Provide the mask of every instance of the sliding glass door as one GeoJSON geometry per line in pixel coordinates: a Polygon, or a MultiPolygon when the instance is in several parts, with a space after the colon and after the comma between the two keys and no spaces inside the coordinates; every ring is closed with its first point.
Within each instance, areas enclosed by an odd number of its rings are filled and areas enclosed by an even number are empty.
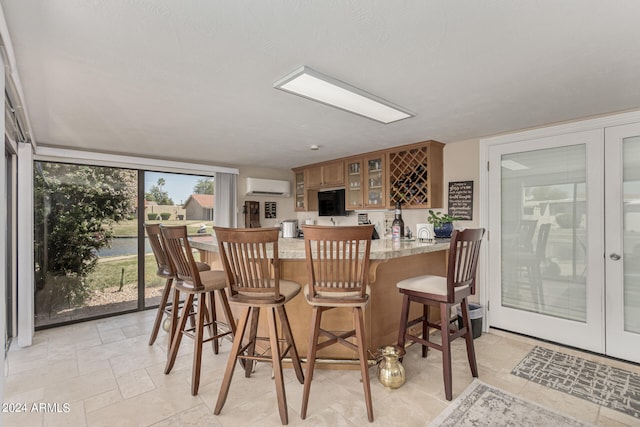
{"type": "MultiPolygon", "coordinates": [[[[143,221],[147,223],[161,223],[167,225],[186,225],[188,233],[193,236],[210,236],[213,231],[214,199],[214,178],[205,176],[145,171],[144,176],[145,188],[143,221]]],[[[144,301],[146,307],[158,305],[166,281],[156,275],[156,266],[154,257],[146,238],[145,243],[144,269],[145,273],[144,286],[144,301]]],[[[200,254],[195,251],[194,255],[198,261],[200,254]]]]}
{"type": "Polygon", "coordinates": [[[35,162],[34,170],[35,276],[35,326],[39,327],[138,309],[138,263],[136,245],[138,234],[136,217],[138,192],[137,171],[128,169],[48,162],[35,162]],[[119,238],[126,235],[133,243],[133,252],[129,251],[126,245],[119,238]]]}
{"type": "Polygon", "coordinates": [[[213,225],[213,177],[64,163],[38,161],[34,163],[35,279],[35,327],[39,328],[157,306],[165,284],[164,280],[156,276],[156,263],[142,227],[143,222],[186,225],[189,233],[194,236],[211,234],[213,225]]]}

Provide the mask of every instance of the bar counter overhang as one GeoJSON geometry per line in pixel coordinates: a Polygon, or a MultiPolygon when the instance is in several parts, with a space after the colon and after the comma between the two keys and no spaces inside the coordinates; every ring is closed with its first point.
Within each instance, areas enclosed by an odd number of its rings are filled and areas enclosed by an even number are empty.
{"type": "MultiPolygon", "coordinates": [[[[447,257],[449,246],[449,239],[439,239],[434,243],[425,243],[417,241],[394,241],[386,239],[372,240],[369,277],[371,289],[371,298],[365,310],[366,340],[371,359],[379,347],[386,345],[395,345],[397,341],[402,300],[396,286],[398,281],[411,277],[426,274],[446,276],[447,257]]],[[[280,275],[282,279],[292,280],[306,287],[307,281],[307,274],[304,243],[303,239],[281,239],[279,241],[280,275]]],[[[305,356],[308,349],[312,310],[301,291],[286,307],[296,346],[301,357],[305,356]]],[[[215,269],[223,269],[218,254],[218,247],[213,236],[198,236],[190,239],[191,246],[200,252],[202,261],[209,263],[215,269]]],[[[353,321],[350,310],[338,309],[331,310],[323,315],[323,327],[337,331],[350,329],[353,321]]],[[[318,352],[318,358],[324,360],[357,360],[356,353],[340,346],[331,346],[318,352]]],[[[429,318],[434,320],[439,318],[438,309],[432,309],[429,318]]],[[[261,314],[259,330],[266,331],[266,321],[261,314]]],[[[412,307],[411,316],[419,314],[418,307],[412,307]]],[[[234,317],[239,313],[233,306],[234,317]]]]}

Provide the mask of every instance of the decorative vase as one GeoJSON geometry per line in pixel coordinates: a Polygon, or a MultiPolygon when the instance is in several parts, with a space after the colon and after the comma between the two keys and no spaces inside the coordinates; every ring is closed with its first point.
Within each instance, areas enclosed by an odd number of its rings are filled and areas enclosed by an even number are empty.
{"type": "Polygon", "coordinates": [[[382,358],[378,365],[378,379],[383,386],[393,389],[399,388],[405,381],[405,370],[399,360],[400,353],[396,347],[392,346],[386,346],[378,349],[378,353],[382,358]]]}
{"type": "Polygon", "coordinates": [[[450,238],[453,231],[453,225],[450,221],[449,223],[444,223],[439,226],[435,226],[434,229],[435,237],[438,238],[450,238]]]}

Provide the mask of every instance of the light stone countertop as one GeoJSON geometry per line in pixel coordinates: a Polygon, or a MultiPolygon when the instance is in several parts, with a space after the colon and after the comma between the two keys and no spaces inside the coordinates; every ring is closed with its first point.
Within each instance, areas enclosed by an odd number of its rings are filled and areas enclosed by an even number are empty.
{"type": "MultiPolygon", "coordinates": [[[[389,239],[378,239],[372,241],[370,259],[375,260],[383,260],[445,250],[449,249],[449,239],[436,239],[435,243],[420,242],[415,240],[410,241],[406,240],[395,242],[389,239]]],[[[289,259],[294,260],[301,259],[305,259],[304,239],[300,238],[280,238],[278,245],[280,259],[289,259]]],[[[190,245],[194,248],[214,252],[218,252],[218,246],[213,236],[209,235],[207,236],[194,236],[190,238],[190,245]]]]}

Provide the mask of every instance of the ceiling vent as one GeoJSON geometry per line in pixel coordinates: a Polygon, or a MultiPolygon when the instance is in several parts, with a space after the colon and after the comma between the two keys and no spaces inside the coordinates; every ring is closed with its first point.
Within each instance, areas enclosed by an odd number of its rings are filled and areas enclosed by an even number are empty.
{"type": "Polygon", "coordinates": [[[246,195],[263,196],[269,196],[290,197],[290,185],[289,181],[274,180],[254,178],[246,178],[246,195]]]}

